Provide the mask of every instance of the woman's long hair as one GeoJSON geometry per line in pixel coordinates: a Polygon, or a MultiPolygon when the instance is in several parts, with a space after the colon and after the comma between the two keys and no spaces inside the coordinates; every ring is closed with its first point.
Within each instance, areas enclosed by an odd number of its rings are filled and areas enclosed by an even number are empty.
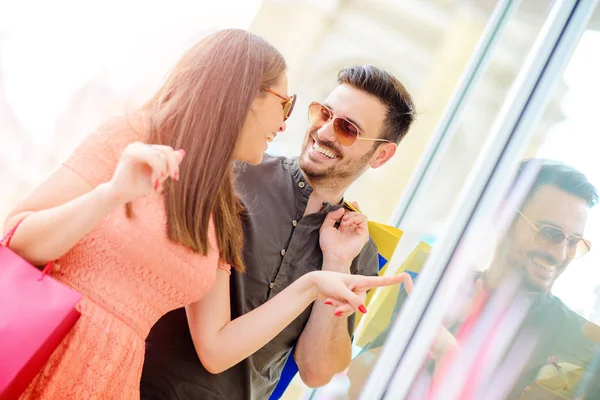
{"type": "Polygon", "coordinates": [[[243,236],[240,218],[243,207],[235,192],[233,184],[233,153],[247,115],[250,111],[253,100],[262,93],[262,88],[274,85],[286,69],[285,60],[277,50],[261,37],[243,30],[227,29],[211,34],[192,47],[180,60],[162,87],[144,107],[150,118],[148,142],[171,146],[175,149],[184,149],[186,153],[185,160],[180,167],[180,179],[178,183],[165,182],[165,198],[169,238],[195,251],[205,255],[210,249],[208,227],[212,216],[214,222],[220,261],[229,264],[238,271],[245,270],[242,256],[243,236]]]}

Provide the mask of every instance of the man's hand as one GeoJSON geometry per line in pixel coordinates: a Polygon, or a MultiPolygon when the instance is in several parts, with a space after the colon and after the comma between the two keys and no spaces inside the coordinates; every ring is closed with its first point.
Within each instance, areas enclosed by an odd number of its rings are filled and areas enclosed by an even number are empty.
{"type": "Polygon", "coordinates": [[[349,267],[353,260],[360,252],[369,239],[367,218],[364,214],[357,212],[350,212],[341,208],[328,214],[325,219],[320,230],[320,244],[323,254],[323,265],[336,265],[349,267]],[[334,227],[339,220],[339,228],[334,227]]]}

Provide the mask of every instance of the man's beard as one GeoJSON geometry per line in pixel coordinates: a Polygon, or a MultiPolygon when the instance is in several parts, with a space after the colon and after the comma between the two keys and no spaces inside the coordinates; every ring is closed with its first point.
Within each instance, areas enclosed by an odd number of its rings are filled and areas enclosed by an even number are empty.
{"type": "MultiPolygon", "coordinates": [[[[539,282],[530,276],[530,269],[533,263],[534,258],[541,259],[549,264],[557,270],[559,276],[568,265],[555,259],[552,255],[548,254],[542,250],[536,249],[523,250],[518,243],[514,242],[512,237],[507,237],[501,245],[501,250],[503,253],[503,260],[507,270],[511,270],[519,275],[521,280],[521,290],[532,292],[549,292],[553,286],[558,276],[555,276],[551,282],[539,282]]],[[[514,232],[508,231],[508,234],[514,234],[514,232]]]]}
{"type": "MultiPolygon", "coordinates": [[[[324,186],[337,187],[348,186],[364,172],[370,160],[377,147],[373,145],[373,149],[359,159],[346,161],[340,156],[336,163],[320,170],[319,166],[309,162],[305,162],[305,154],[311,151],[312,140],[309,138],[302,151],[299,161],[299,166],[307,177],[312,186],[324,186]]],[[[334,152],[336,155],[340,152],[325,142],[319,142],[319,146],[323,147],[334,152]]]]}

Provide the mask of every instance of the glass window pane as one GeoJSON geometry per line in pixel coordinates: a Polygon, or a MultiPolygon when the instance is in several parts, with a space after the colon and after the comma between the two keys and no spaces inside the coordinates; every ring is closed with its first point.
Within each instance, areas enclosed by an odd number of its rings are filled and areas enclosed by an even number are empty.
{"type": "Polygon", "coordinates": [[[600,212],[596,205],[600,186],[600,162],[595,152],[596,123],[592,118],[600,106],[597,94],[600,80],[596,72],[600,67],[600,57],[595,49],[600,48],[600,13],[598,8],[554,90],[511,187],[497,211],[472,223],[472,228],[460,244],[448,270],[449,274],[465,263],[472,267],[458,292],[451,294],[452,303],[431,349],[429,359],[424,362],[419,378],[413,382],[410,398],[440,397],[462,399],[600,399],[600,325],[600,274],[597,267],[600,261],[593,243],[600,240],[600,212]]]}

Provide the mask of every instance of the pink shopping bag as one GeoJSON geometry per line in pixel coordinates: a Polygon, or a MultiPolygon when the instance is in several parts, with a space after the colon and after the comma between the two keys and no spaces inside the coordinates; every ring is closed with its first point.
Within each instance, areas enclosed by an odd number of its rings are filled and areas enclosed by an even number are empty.
{"type": "Polygon", "coordinates": [[[0,400],[16,399],[22,393],[78,319],[81,314],[74,308],[82,297],[78,292],[64,285],[47,275],[52,267],[52,262],[41,271],[13,252],[8,247],[18,224],[0,242],[0,400]]]}

